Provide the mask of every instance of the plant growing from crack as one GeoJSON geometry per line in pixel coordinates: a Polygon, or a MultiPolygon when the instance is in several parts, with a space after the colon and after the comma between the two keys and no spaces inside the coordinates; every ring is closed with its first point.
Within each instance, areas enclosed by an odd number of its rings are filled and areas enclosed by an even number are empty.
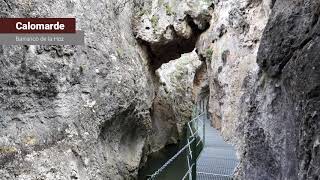
{"type": "Polygon", "coordinates": [[[209,62],[211,62],[213,53],[213,50],[209,48],[206,50],[205,57],[209,62]]]}
{"type": "Polygon", "coordinates": [[[157,27],[159,21],[159,17],[155,15],[154,14],[150,20],[153,28],[154,30],[155,28],[156,27],[157,27]]]}
{"type": "Polygon", "coordinates": [[[174,14],[173,10],[172,12],[172,7],[168,4],[170,3],[165,3],[164,6],[166,11],[166,15],[170,16],[174,14]]]}
{"type": "Polygon", "coordinates": [[[137,14],[138,17],[141,17],[146,14],[149,14],[148,10],[144,9],[141,9],[137,14]]]}

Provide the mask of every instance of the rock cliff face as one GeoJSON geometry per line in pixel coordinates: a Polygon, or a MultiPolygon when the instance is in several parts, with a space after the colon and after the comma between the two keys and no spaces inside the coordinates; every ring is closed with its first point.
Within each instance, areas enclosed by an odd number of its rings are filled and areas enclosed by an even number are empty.
{"type": "Polygon", "coordinates": [[[147,54],[148,64],[151,72],[156,72],[153,79],[156,94],[151,111],[153,124],[153,129],[155,133],[152,138],[152,143],[149,149],[152,151],[158,150],[168,144],[177,142],[181,134],[182,125],[191,118],[192,110],[194,99],[192,96],[193,81],[197,67],[201,64],[197,55],[194,51],[199,35],[208,28],[211,17],[210,12],[210,3],[206,1],[184,1],[156,0],[149,3],[144,3],[144,6],[137,10],[134,23],[134,34],[143,50],[147,54]],[[174,63],[168,62],[174,60],[174,63]]]}
{"type": "Polygon", "coordinates": [[[193,87],[193,80],[195,75],[196,69],[200,66],[202,62],[198,60],[198,55],[194,52],[188,54],[182,55],[182,57],[178,59],[162,65],[161,68],[156,71],[156,73],[159,78],[159,88],[156,92],[156,96],[154,100],[151,115],[154,133],[152,137],[151,146],[153,151],[159,150],[168,144],[176,144],[182,135],[182,132],[184,124],[191,119],[194,102],[192,94],[193,87]]]}
{"type": "Polygon", "coordinates": [[[163,64],[175,59],[178,59],[182,54],[192,52],[198,39],[199,35],[209,27],[209,22],[211,18],[210,11],[210,2],[205,0],[196,1],[196,0],[187,1],[181,0],[155,0],[150,4],[142,8],[141,10],[137,12],[138,16],[135,28],[135,33],[136,37],[147,49],[149,55],[150,63],[154,69],[158,69],[163,64]]]}
{"type": "Polygon", "coordinates": [[[320,121],[319,117],[320,105],[320,53],[320,2],[309,0],[187,0],[116,0],[100,1],[86,0],[48,1],[32,0],[28,1],[14,0],[0,2],[0,17],[77,17],[77,29],[86,31],[86,46],[0,46],[0,179],[8,180],[15,179],[135,179],[139,168],[145,161],[148,154],[178,141],[182,124],[190,118],[193,102],[209,97],[209,110],[214,127],[220,129],[223,136],[237,147],[240,163],[235,174],[236,179],[254,180],[263,179],[320,179],[320,121]]]}
{"type": "Polygon", "coordinates": [[[244,146],[239,174],[242,179],[318,179],[320,175],[319,143],[320,133],[319,129],[320,91],[319,86],[320,84],[319,39],[320,21],[319,23],[320,2],[316,1],[304,1],[300,0],[294,1],[276,1],[273,7],[273,11],[267,25],[261,41],[261,45],[259,49],[257,61],[261,70],[258,78],[256,82],[256,86],[251,93],[247,108],[243,115],[244,120],[241,126],[239,126],[239,131],[243,133],[244,139],[244,146]]]}
{"type": "Polygon", "coordinates": [[[256,59],[261,37],[267,21],[270,11],[269,1],[242,1],[231,0],[227,1],[214,2],[214,10],[212,14],[211,26],[206,32],[201,35],[197,45],[199,56],[203,58],[207,64],[207,72],[209,79],[210,93],[209,112],[211,115],[214,127],[220,129],[225,138],[229,140],[236,141],[235,134],[235,130],[238,125],[238,118],[241,111],[242,102],[240,98],[243,94],[247,93],[254,85],[254,80],[257,75],[258,69],[256,59]]]}
{"type": "MultiPolygon", "coordinates": [[[[148,51],[144,49],[149,46],[140,46],[134,37],[131,24],[138,15],[138,11],[150,5],[150,1],[130,1],[124,0],[112,1],[65,1],[45,2],[34,0],[30,1],[5,1],[0,4],[1,17],[77,17],[77,29],[85,31],[85,46],[0,46],[0,149],[0,179],[24,179],[135,179],[139,168],[149,153],[160,149],[169,143],[176,143],[179,139],[182,124],[191,117],[192,105],[192,83],[195,70],[200,62],[195,54],[184,57],[180,60],[160,68],[161,64],[168,61],[166,58],[156,66],[148,51]]],[[[194,41],[194,37],[187,33],[189,37],[180,42],[194,41]]],[[[158,54],[159,58],[164,56],[158,54]]]]}
{"type": "Polygon", "coordinates": [[[197,46],[199,56],[206,60],[210,89],[210,96],[209,111],[212,116],[213,123],[216,127],[221,129],[222,135],[236,145],[241,160],[236,173],[237,179],[319,179],[319,115],[319,85],[320,81],[319,58],[319,2],[298,0],[294,1],[286,1],[223,1],[215,2],[210,28],[200,36],[197,46]]]}
{"type": "MultiPolygon", "coordinates": [[[[160,6],[155,12],[164,14],[156,20],[164,24],[159,27],[154,26],[148,35],[142,36],[148,29],[139,32],[137,37],[149,43],[150,49],[155,57],[162,54],[152,50],[164,46],[169,42],[179,42],[172,40],[177,36],[172,36],[172,31],[179,35],[183,32],[194,32],[180,26],[184,22],[194,31],[197,24],[194,17],[202,17],[201,22],[210,22],[203,30],[198,26],[199,33],[195,45],[200,59],[206,62],[206,67],[200,67],[197,71],[194,90],[195,98],[206,86],[204,72],[207,72],[210,90],[209,110],[214,126],[220,129],[225,139],[235,143],[241,160],[235,176],[240,179],[313,179],[319,177],[319,134],[318,130],[319,122],[319,68],[317,47],[318,39],[318,32],[319,3],[310,1],[282,1],[260,0],[234,1],[230,0],[209,2],[201,11],[197,11],[198,8],[186,10],[184,14],[190,12],[199,12],[203,15],[187,16],[188,21],[184,21],[179,12],[169,20],[160,6]]],[[[155,15],[151,14],[151,20],[155,15]]]]}
{"type": "Polygon", "coordinates": [[[1,17],[77,17],[77,29],[86,31],[85,46],[0,46],[0,178],[9,180],[16,179],[26,180],[31,179],[129,179],[134,178],[137,174],[144,147],[151,130],[151,120],[149,110],[153,96],[153,89],[150,78],[143,59],[140,55],[135,40],[132,35],[131,17],[134,6],[139,6],[138,2],[112,1],[20,1],[2,1],[0,5],[1,17]]]}

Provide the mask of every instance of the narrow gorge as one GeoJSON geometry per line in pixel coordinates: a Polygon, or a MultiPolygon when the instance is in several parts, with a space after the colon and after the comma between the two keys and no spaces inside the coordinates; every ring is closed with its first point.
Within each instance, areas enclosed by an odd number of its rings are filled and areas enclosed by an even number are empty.
{"type": "Polygon", "coordinates": [[[0,45],[0,180],[112,180],[143,179],[141,172],[153,159],[154,154],[167,158],[169,149],[178,147],[184,137],[184,127],[193,117],[196,109],[204,106],[212,127],[218,130],[223,139],[234,146],[239,162],[232,175],[232,179],[247,180],[320,180],[320,1],[314,0],[60,0],[51,1],[31,0],[1,0],[0,5],[0,18],[76,17],[77,29],[85,32],[85,45],[4,45],[0,45]]]}

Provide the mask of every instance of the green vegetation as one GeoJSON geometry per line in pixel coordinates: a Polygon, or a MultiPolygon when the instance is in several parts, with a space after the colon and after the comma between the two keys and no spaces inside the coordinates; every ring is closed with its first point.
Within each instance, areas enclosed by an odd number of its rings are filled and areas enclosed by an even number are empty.
{"type": "Polygon", "coordinates": [[[0,154],[6,154],[13,153],[17,152],[17,149],[14,147],[9,147],[3,146],[1,147],[0,148],[0,154]]]}
{"type": "Polygon", "coordinates": [[[164,0],[159,0],[158,3],[159,8],[164,2],[164,0]]]}
{"type": "Polygon", "coordinates": [[[164,5],[166,12],[167,15],[170,16],[174,14],[172,10],[172,7],[168,4],[170,3],[165,3],[164,5]]]}
{"type": "Polygon", "coordinates": [[[33,145],[36,144],[36,140],[37,141],[35,136],[33,135],[29,136],[28,136],[23,140],[25,144],[29,145],[33,145]]]}
{"type": "Polygon", "coordinates": [[[153,15],[151,19],[151,23],[153,28],[155,29],[155,27],[157,27],[159,21],[159,17],[155,15],[153,15]]]}
{"type": "Polygon", "coordinates": [[[141,8],[142,9],[140,9],[136,11],[136,15],[139,17],[143,17],[141,16],[149,14],[151,13],[150,10],[141,8]]]}
{"type": "Polygon", "coordinates": [[[211,61],[213,53],[213,50],[209,48],[206,50],[205,57],[208,61],[211,61]]]}
{"type": "Polygon", "coordinates": [[[143,9],[137,13],[138,17],[142,17],[145,13],[146,14],[147,11],[144,9],[143,9]]]}

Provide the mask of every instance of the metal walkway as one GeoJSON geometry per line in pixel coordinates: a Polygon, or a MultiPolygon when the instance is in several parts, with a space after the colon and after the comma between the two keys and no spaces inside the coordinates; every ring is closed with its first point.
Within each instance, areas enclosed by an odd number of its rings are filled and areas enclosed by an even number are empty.
{"type": "Polygon", "coordinates": [[[223,180],[232,179],[231,177],[236,166],[238,162],[236,157],[236,153],[233,146],[224,142],[224,141],[218,131],[214,128],[210,126],[209,120],[206,120],[205,125],[205,145],[203,150],[201,153],[199,158],[197,162],[197,180],[223,180]]]}
{"type": "MultiPolygon", "coordinates": [[[[201,108],[202,111],[194,111],[196,112],[200,112],[195,114],[193,119],[186,124],[185,129],[185,136],[183,145],[177,153],[173,156],[157,170],[152,174],[148,176],[148,180],[184,180],[186,179],[193,180],[197,179],[202,180],[227,180],[232,179],[233,172],[238,162],[236,157],[236,153],[233,146],[224,142],[217,130],[210,126],[210,124],[206,110],[201,108]],[[181,167],[181,170],[177,171],[177,167],[181,167]],[[174,176],[174,179],[171,177],[174,176]]],[[[199,107],[204,107],[203,105],[199,107]]]]}

